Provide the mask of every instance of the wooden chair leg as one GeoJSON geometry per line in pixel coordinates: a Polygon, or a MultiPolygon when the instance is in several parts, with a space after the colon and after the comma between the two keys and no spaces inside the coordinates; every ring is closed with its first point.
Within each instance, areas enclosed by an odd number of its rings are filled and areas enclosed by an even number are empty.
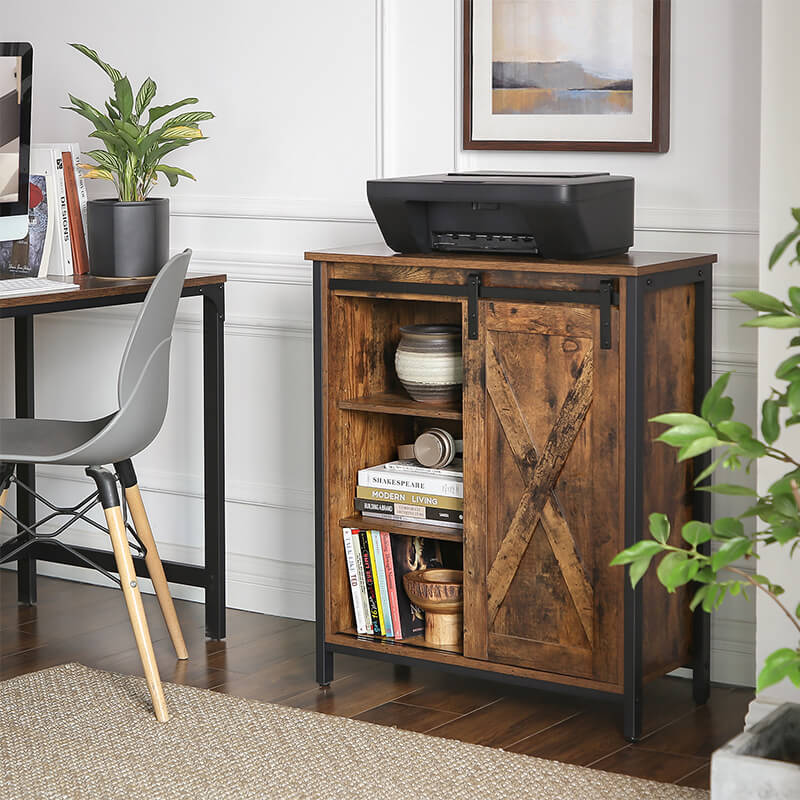
{"type": "Polygon", "coordinates": [[[156,718],[161,722],[167,722],[169,716],[148,627],[128,542],[120,506],[113,506],[104,510],[122,588],[138,649],[154,708],[156,718]]]}
{"type": "Polygon", "coordinates": [[[156,593],[167,628],[178,659],[188,659],[188,653],[163,568],[142,499],[138,484],[134,484],[125,488],[125,496],[137,534],[146,549],[145,562],[156,593]]]}

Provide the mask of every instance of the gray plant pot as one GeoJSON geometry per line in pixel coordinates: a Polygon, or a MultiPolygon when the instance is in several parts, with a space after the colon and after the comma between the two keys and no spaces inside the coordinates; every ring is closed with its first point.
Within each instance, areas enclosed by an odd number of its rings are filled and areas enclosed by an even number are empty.
{"type": "Polygon", "coordinates": [[[155,198],[139,202],[123,202],[111,199],[90,200],[87,207],[88,249],[90,265],[90,274],[100,277],[153,277],[169,259],[169,200],[165,198],[155,198]]]}
{"type": "Polygon", "coordinates": [[[800,705],[788,703],[780,706],[751,729],[740,734],[713,753],[711,768],[711,800],[755,800],[761,798],[772,800],[796,800],[800,795],[800,705]]]}

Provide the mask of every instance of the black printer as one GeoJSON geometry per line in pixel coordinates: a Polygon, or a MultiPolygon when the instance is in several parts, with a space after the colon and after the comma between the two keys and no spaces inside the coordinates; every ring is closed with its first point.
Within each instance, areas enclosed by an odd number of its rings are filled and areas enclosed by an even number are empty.
{"type": "Polygon", "coordinates": [[[387,245],[397,252],[487,252],[528,254],[550,259],[584,259],[625,253],[633,242],[634,178],[606,173],[527,173],[485,171],[367,180],[368,200],[387,245]]]}

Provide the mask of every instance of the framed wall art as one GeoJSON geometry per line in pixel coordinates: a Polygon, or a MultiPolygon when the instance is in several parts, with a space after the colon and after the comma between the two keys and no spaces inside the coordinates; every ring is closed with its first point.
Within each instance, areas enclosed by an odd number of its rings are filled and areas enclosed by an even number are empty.
{"type": "Polygon", "coordinates": [[[510,150],[577,150],[667,152],[669,145],[670,0],[464,0],[463,143],[465,149],[510,150]]]}

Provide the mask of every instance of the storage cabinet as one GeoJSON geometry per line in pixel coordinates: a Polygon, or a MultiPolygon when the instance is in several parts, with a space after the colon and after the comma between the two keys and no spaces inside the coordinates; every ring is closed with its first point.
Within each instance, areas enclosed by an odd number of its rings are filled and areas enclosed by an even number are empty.
{"type": "Polygon", "coordinates": [[[688,589],[669,595],[651,574],[632,591],[622,568],[608,566],[616,552],[647,535],[648,513],[662,510],[671,516],[675,538],[687,518],[708,518],[708,495],[692,491],[692,478],[707,460],[676,464],[674,450],[653,441],[658,429],[646,420],[663,411],[697,407],[710,382],[710,300],[713,254],[636,253],[600,260],[558,263],[513,256],[395,255],[381,246],[305,255],[314,261],[318,682],[326,685],[333,677],[333,652],[359,653],[408,664],[424,662],[457,671],[559,690],[617,697],[624,703],[625,736],[635,741],[641,729],[643,683],[680,666],[693,667],[695,700],[707,700],[709,676],[709,628],[707,615],[688,611],[688,589]],[[420,636],[400,641],[356,634],[341,526],[366,527],[439,539],[464,569],[464,648],[431,648],[420,636]],[[362,518],[352,510],[358,469],[393,459],[397,448],[431,425],[445,427],[464,441],[464,530],[362,518]],[[402,392],[392,364],[402,324],[461,322],[465,376],[462,401],[443,407],[418,404],[402,392]]]}

